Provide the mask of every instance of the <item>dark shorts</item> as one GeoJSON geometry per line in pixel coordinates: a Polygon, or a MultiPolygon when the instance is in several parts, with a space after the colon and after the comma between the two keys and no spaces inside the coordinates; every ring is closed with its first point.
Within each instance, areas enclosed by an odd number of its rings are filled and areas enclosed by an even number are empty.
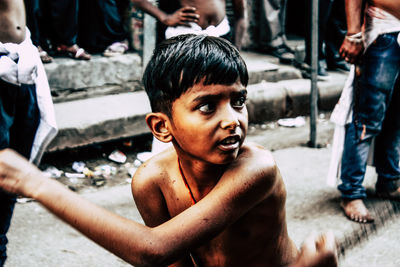
{"type": "MultiPolygon", "coordinates": [[[[27,158],[29,158],[34,137],[40,121],[40,115],[36,95],[36,89],[35,85],[25,85],[17,86],[0,80],[0,149],[7,148],[12,148],[27,158]]],[[[9,228],[15,202],[15,197],[0,191],[0,266],[3,266],[6,259],[6,247],[7,241],[6,234],[9,228]]]]}

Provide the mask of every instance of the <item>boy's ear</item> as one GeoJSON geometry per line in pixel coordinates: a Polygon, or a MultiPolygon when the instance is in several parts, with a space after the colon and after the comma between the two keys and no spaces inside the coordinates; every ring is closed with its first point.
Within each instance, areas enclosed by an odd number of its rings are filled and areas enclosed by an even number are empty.
{"type": "Polygon", "coordinates": [[[172,141],[172,136],[169,129],[168,125],[169,121],[169,117],[166,114],[159,112],[155,113],[150,113],[146,115],[146,122],[148,126],[152,132],[155,137],[159,140],[166,143],[172,141]]]}

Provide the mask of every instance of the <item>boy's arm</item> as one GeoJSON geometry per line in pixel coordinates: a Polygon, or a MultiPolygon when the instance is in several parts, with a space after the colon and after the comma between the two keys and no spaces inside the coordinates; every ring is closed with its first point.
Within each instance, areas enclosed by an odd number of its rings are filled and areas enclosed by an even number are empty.
{"type": "MultiPolygon", "coordinates": [[[[165,199],[161,191],[159,186],[154,181],[151,177],[142,175],[141,171],[141,167],[136,173],[134,178],[132,180],[131,187],[133,196],[137,207],[140,213],[142,218],[147,226],[151,227],[155,227],[171,219],[167,206],[165,199]]],[[[182,257],[175,263],[170,265],[170,267],[194,267],[193,263],[189,255],[185,255],[187,256],[182,257]]]]}
{"type": "Polygon", "coordinates": [[[359,39],[354,39],[350,38],[356,34],[361,34],[362,26],[362,16],[364,13],[362,9],[363,7],[363,0],[346,0],[345,5],[347,24],[347,34],[340,48],[339,52],[342,57],[348,62],[353,64],[357,63],[364,50],[364,46],[360,35],[359,39]]]}
{"type": "Polygon", "coordinates": [[[85,200],[56,181],[47,178],[36,168],[12,150],[7,149],[0,152],[0,187],[9,192],[36,199],[50,211],[60,218],[103,247],[128,262],[136,266],[147,265],[154,265],[158,266],[174,262],[182,255],[188,254],[190,250],[213,238],[250,209],[268,196],[276,181],[277,170],[275,165],[265,167],[265,161],[273,162],[265,152],[258,153],[245,152],[225,173],[210,193],[196,204],[168,221],[154,228],[150,228],[112,213],[85,200]]]}
{"type": "Polygon", "coordinates": [[[179,9],[172,14],[167,14],[154,5],[150,2],[146,0],[131,0],[134,5],[155,18],[162,23],[168,26],[186,25],[187,26],[189,22],[198,22],[199,15],[196,12],[196,8],[194,7],[186,6],[179,9]]]}
{"type": "Polygon", "coordinates": [[[235,46],[240,50],[242,45],[244,35],[246,28],[245,12],[246,8],[246,1],[244,0],[234,0],[232,1],[235,20],[235,30],[234,37],[235,35],[234,42],[235,46]]]}

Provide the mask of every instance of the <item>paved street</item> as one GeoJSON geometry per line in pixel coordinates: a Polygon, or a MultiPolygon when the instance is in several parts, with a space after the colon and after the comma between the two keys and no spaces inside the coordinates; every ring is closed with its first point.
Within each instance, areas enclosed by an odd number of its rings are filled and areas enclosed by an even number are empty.
{"type": "MultiPolygon", "coordinates": [[[[272,150],[285,182],[287,189],[287,216],[289,233],[295,242],[299,246],[306,236],[314,230],[321,231],[332,229],[340,241],[345,236],[354,239],[363,228],[358,224],[348,221],[343,215],[339,207],[339,194],[335,188],[327,187],[325,181],[331,150],[328,144],[332,135],[332,125],[323,119],[318,125],[318,142],[322,144],[324,148],[318,149],[309,148],[304,145],[308,139],[308,125],[299,128],[265,127],[252,131],[247,140],[258,142],[272,150]]],[[[9,234],[9,259],[5,267],[52,266],[129,266],[51,215],[37,203],[31,202],[23,204],[18,202],[9,234]]],[[[370,233],[369,238],[353,249],[346,251],[346,257],[341,257],[340,266],[346,267],[361,266],[375,267],[380,266],[391,267],[400,266],[400,257],[397,252],[400,242],[400,219],[394,219],[387,222],[385,226],[377,225],[377,233],[370,232],[370,228],[365,228],[366,232],[370,233]]],[[[88,193],[80,193],[86,198],[123,216],[137,221],[141,221],[140,217],[131,198],[129,184],[103,189],[88,193]]],[[[384,201],[375,200],[367,203],[376,212],[384,209],[384,201]]],[[[366,184],[368,188],[372,188],[375,177],[372,167],[367,174],[366,184]]]]}

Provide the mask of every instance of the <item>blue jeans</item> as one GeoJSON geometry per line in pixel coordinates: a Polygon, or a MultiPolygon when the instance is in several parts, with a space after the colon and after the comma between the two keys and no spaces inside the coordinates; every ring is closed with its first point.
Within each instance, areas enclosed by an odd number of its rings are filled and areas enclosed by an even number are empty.
{"type": "Polygon", "coordinates": [[[374,161],[378,178],[376,186],[377,190],[393,191],[397,188],[396,184],[400,176],[399,160],[400,148],[400,82],[398,77],[400,68],[400,47],[396,40],[399,32],[380,35],[376,40],[367,50],[362,59],[361,68],[361,75],[355,79],[354,105],[353,122],[346,126],[346,131],[341,171],[341,178],[342,182],[338,187],[343,198],[350,199],[361,199],[366,197],[366,190],[362,185],[366,169],[368,154],[372,139],[375,137],[374,161]]]}
{"type": "MultiPolygon", "coordinates": [[[[9,147],[14,149],[27,158],[29,158],[33,141],[39,122],[40,116],[36,96],[36,89],[35,85],[26,85],[16,86],[0,80],[0,149],[9,147]]],[[[3,266],[6,259],[6,245],[8,241],[6,235],[9,228],[16,199],[16,197],[0,191],[0,266],[3,266]]]]}

